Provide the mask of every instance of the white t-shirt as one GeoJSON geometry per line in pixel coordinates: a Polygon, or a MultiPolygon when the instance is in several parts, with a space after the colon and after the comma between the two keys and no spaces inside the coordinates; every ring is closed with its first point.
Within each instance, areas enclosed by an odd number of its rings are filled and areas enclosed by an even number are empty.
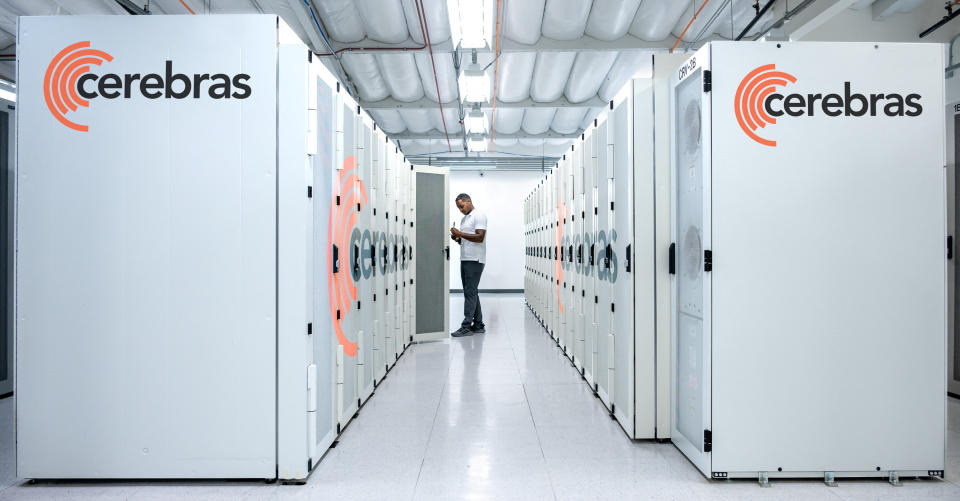
{"type": "MultiPolygon", "coordinates": [[[[461,242],[461,261],[476,261],[481,263],[485,263],[485,250],[486,238],[481,243],[472,242],[462,237],[461,242]]],[[[473,234],[480,230],[487,230],[487,216],[475,208],[471,212],[463,217],[460,226],[460,231],[473,234]]]]}

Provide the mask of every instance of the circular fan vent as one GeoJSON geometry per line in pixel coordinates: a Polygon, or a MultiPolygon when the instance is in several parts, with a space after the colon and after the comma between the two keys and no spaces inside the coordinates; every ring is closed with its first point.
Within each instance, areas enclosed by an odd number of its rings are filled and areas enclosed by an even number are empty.
{"type": "Polygon", "coordinates": [[[685,105],[683,113],[683,121],[682,140],[685,152],[691,154],[699,150],[701,142],[701,115],[700,102],[697,100],[692,100],[685,105]]]}

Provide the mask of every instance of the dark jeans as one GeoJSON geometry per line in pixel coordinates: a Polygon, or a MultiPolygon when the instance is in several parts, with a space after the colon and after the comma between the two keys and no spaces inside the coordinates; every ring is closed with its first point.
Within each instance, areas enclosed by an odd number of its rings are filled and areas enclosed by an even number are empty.
{"type": "Polygon", "coordinates": [[[464,299],[464,319],[461,325],[466,328],[483,326],[481,307],[478,295],[478,287],[484,266],[484,264],[477,261],[461,261],[461,279],[463,287],[464,299]]]}

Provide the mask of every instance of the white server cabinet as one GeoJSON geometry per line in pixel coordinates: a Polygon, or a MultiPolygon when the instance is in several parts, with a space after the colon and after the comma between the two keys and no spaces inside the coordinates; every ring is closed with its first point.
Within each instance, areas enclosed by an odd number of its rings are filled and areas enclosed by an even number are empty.
{"type": "Polygon", "coordinates": [[[405,162],[401,162],[394,171],[392,178],[394,190],[396,196],[392,201],[388,217],[388,223],[390,230],[390,237],[388,241],[389,262],[388,262],[390,282],[389,294],[392,309],[391,326],[396,344],[395,361],[406,345],[403,335],[402,327],[403,308],[402,295],[400,287],[401,281],[399,266],[399,234],[400,228],[399,215],[402,211],[402,205],[400,199],[403,192],[402,178],[405,162]]]}
{"type": "Polygon", "coordinates": [[[560,313],[560,323],[558,332],[553,336],[558,345],[562,349],[566,346],[574,310],[571,303],[574,274],[572,267],[573,254],[571,237],[572,225],[570,208],[571,179],[569,173],[569,165],[564,156],[562,157],[554,171],[554,175],[558,177],[558,184],[556,213],[557,233],[556,239],[559,247],[559,265],[557,269],[559,274],[557,288],[557,300],[560,313]]]}
{"type": "Polygon", "coordinates": [[[582,222],[580,206],[580,196],[583,179],[581,174],[575,167],[573,156],[573,147],[571,151],[563,156],[561,161],[567,174],[569,192],[566,196],[568,211],[570,237],[569,256],[571,276],[569,280],[570,289],[569,302],[571,310],[567,315],[567,326],[565,339],[561,340],[561,348],[568,357],[572,357],[574,348],[582,323],[582,305],[581,297],[583,286],[583,269],[582,222]]]}
{"type": "Polygon", "coordinates": [[[392,367],[396,360],[398,355],[394,316],[395,312],[394,297],[390,293],[394,283],[390,269],[390,241],[389,236],[391,232],[390,215],[393,205],[392,200],[397,194],[395,179],[396,171],[399,167],[400,159],[398,151],[394,149],[388,152],[389,158],[384,174],[384,190],[386,194],[384,205],[381,209],[381,215],[377,217],[381,222],[384,232],[378,245],[381,259],[381,270],[383,274],[383,287],[379,290],[383,295],[382,299],[384,311],[384,330],[386,350],[387,364],[392,367]]]}
{"type": "Polygon", "coordinates": [[[371,237],[366,243],[371,269],[372,306],[373,326],[371,331],[372,337],[372,361],[375,385],[380,383],[386,374],[387,368],[385,351],[386,347],[384,331],[384,297],[383,293],[384,283],[383,275],[385,270],[381,268],[382,261],[378,250],[380,237],[383,231],[383,225],[381,220],[378,216],[382,214],[385,192],[383,185],[386,168],[386,149],[389,145],[387,138],[379,131],[374,138],[372,152],[373,167],[372,172],[373,178],[369,192],[370,202],[370,223],[371,237]]]}
{"type": "Polygon", "coordinates": [[[542,180],[535,193],[535,200],[534,204],[535,214],[535,235],[536,257],[535,261],[536,279],[536,292],[535,294],[536,310],[539,321],[545,328],[545,318],[544,320],[545,306],[544,291],[546,279],[544,271],[545,248],[543,240],[543,221],[544,223],[542,197],[543,199],[542,180]]]}
{"type": "Polygon", "coordinates": [[[596,337],[596,324],[597,320],[595,303],[597,290],[596,283],[596,237],[598,232],[596,208],[596,177],[597,173],[594,149],[594,139],[583,134],[580,141],[575,145],[584,178],[584,209],[581,215],[583,220],[585,264],[584,285],[581,295],[583,310],[583,319],[582,330],[579,334],[578,357],[575,361],[588,386],[593,387],[593,377],[594,349],[596,337]]]}
{"type": "Polygon", "coordinates": [[[397,237],[395,254],[397,279],[399,286],[397,294],[399,316],[398,323],[398,336],[403,342],[404,349],[410,342],[406,334],[408,324],[407,317],[408,312],[407,305],[407,282],[405,278],[406,236],[406,222],[407,206],[405,198],[408,191],[408,181],[409,165],[405,164],[403,169],[398,172],[399,176],[398,184],[399,190],[402,195],[398,200],[398,204],[395,223],[397,228],[397,237]]]}
{"type": "Polygon", "coordinates": [[[372,259],[352,248],[358,231],[361,246],[370,228],[367,187],[376,177],[362,150],[361,112],[325,68],[276,16],[21,17],[18,40],[19,88],[16,243],[17,416],[17,474],[27,478],[258,478],[304,480],[356,409],[360,375],[356,361],[361,309],[366,314],[372,259]],[[229,48],[218,41],[245,34],[229,48]],[[71,415],[71,427],[62,426],[63,415],[71,415]]]}
{"type": "Polygon", "coordinates": [[[411,343],[411,301],[412,289],[409,277],[410,228],[411,218],[411,180],[412,164],[407,163],[407,168],[403,170],[403,194],[400,218],[401,231],[400,251],[400,261],[399,259],[402,298],[403,304],[402,337],[405,341],[405,347],[411,343]]]}
{"type": "Polygon", "coordinates": [[[359,216],[358,211],[366,202],[363,182],[359,178],[359,171],[357,143],[360,139],[360,111],[349,96],[339,95],[338,161],[337,166],[338,174],[335,186],[334,215],[330,225],[334,240],[333,245],[334,258],[331,273],[335,282],[336,302],[330,306],[334,313],[334,327],[340,340],[337,358],[337,379],[338,383],[337,402],[339,428],[343,429],[358,411],[360,404],[360,383],[358,364],[362,318],[357,309],[358,281],[354,279],[358,256],[351,242],[351,237],[359,216]]]}
{"type": "Polygon", "coordinates": [[[588,385],[592,386],[595,343],[597,326],[597,266],[598,252],[597,237],[598,233],[597,184],[598,177],[597,164],[594,154],[594,141],[588,141],[582,136],[578,148],[584,180],[584,210],[581,215],[583,219],[585,266],[583,289],[581,297],[583,306],[583,326],[579,341],[580,359],[575,361],[587,381],[588,385]]]}
{"type": "Polygon", "coordinates": [[[617,229],[612,222],[613,212],[611,205],[613,185],[612,178],[615,171],[611,149],[608,114],[604,113],[595,119],[592,126],[586,133],[595,172],[595,202],[593,206],[593,217],[595,228],[595,292],[592,305],[595,321],[592,333],[590,360],[592,376],[588,381],[600,399],[609,409],[612,405],[611,391],[613,387],[611,383],[614,342],[612,338],[613,316],[616,312],[613,294],[613,282],[618,271],[614,247],[617,236],[617,229]]]}
{"type": "Polygon", "coordinates": [[[549,302],[549,284],[551,279],[551,275],[548,264],[548,231],[547,226],[549,219],[546,209],[547,205],[547,196],[548,188],[547,177],[545,177],[538,190],[537,208],[538,214],[538,239],[539,253],[538,268],[540,277],[538,289],[538,298],[541,321],[549,334],[550,331],[549,302]]]}
{"type": "Polygon", "coordinates": [[[361,194],[367,199],[361,203],[356,206],[358,226],[350,234],[351,270],[358,290],[356,305],[359,328],[357,336],[357,354],[356,358],[359,406],[372,395],[374,388],[374,377],[372,363],[374,343],[372,334],[374,319],[372,304],[373,286],[366,249],[373,221],[372,211],[370,206],[369,191],[374,185],[373,170],[373,155],[375,128],[373,121],[364,114],[360,114],[357,121],[358,136],[357,143],[358,182],[362,188],[361,194]]]}
{"type": "Polygon", "coordinates": [[[960,398],[960,325],[957,321],[957,313],[960,309],[960,295],[957,290],[960,285],[960,268],[954,255],[957,249],[956,241],[958,234],[960,206],[957,202],[957,197],[960,192],[957,188],[960,178],[957,174],[960,157],[960,102],[948,102],[945,107],[946,117],[946,136],[947,190],[948,238],[948,339],[947,391],[949,395],[955,398],[960,398]]]}
{"type": "Polygon", "coordinates": [[[542,233],[542,217],[540,203],[542,179],[533,192],[532,208],[533,226],[532,232],[533,244],[533,272],[534,292],[533,296],[534,306],[534,313],[539,322],[543,325],[543,319],[542,288],[544,280],[542,269],[543,248],[541,239],[542,233]]]}
{"type": "Polygon", "coordinates": [[[554,264],[556,247],[553,236],[555,218],[553,216],[555,193],[554,182],[557,176],[549,175],[545,178],[544,187],[544,217],[545,221],[543,233],[543,237],[546,253],[544,265],[546,275],[545,290],[549,299],[545,303],[545,317],[547,324],[547,331],[552,337],[556,333],[558,319],[558,306],[555,300],[554,287],[557,278],[554,264]]]}
{"type": "Polygon", "coordinates": [[[411,343],[415,330],[416,295],[417,285],[415,278],[416,262],[415,256],[416,228],[416,201],[417,197],[416,184],[416,173],[410,163],[407,170],[408,179],[407,184],[407,204],[406,247],[407,251],[405,275],[407,285],[406,306],[407,311],[404,337],[411,343]]]}
{"type": "Polygon", "coordinates": [[[544,179],[540,192],[540,243],[542,248],[541,269],[542,276],[541,291],[541,297],[543,322],[547,332],[550,336],[554,332],[553,315],[554,306],[552,286],[554,282],[554,275],[552,265],[553,247],[552,243],[551,226],[553,218],[550,210],[551,206],[551,178],[548,174],[544,179]]]}
{"type": "Polygon", "coordinates": [[[704,474],[715,478],[797,476],[942,476],[944,466],[946,289],[945,176],[943,152],[943,53],[937,44],[808,43],[754,44],[710,43],[695,54],[674,76],[674,237],[677,243],[674,339],[674,441],[704,474]]]}

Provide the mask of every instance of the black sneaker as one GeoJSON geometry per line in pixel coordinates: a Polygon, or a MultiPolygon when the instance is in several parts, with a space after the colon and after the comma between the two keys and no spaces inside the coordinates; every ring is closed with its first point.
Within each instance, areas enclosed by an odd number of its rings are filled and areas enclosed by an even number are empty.
{"type": "Polygon", "coordinates": [[[485,326],[481,324],[482,325],[477,326],[477,325],[472,326],[470,329],[473,333],[485,333],[485,326]]]}
{"type": "Polygon", "coordinates": [[[471,330],[464,327],[461,327],[461,328],[451,334],[452,337],[460,337],[469,336],[473,334],[471,330]]]}

